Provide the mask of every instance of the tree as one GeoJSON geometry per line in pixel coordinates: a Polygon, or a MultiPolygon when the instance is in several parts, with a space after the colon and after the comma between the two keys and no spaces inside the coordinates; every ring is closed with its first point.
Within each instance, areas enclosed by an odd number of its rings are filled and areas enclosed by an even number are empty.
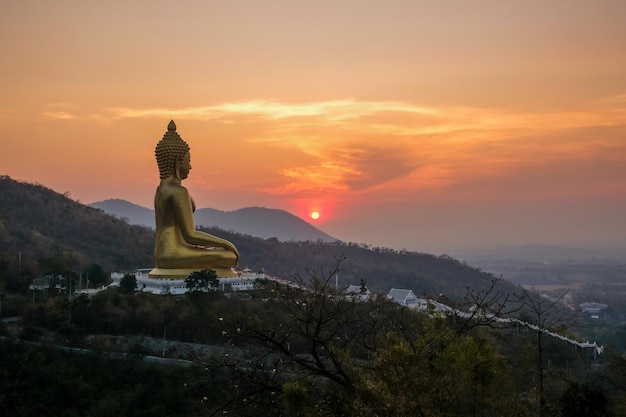
{"type": "Polygon", "coordinates": [[[601,390],[585,385],[581,385],[577,383],[571,383],[569,387],[561,398],[562,412],[562,416],[573,417],[604,417],[609,415],[607,407],[607,399],[601,390]]]}
{"type": "Polygon", "coordinates": [[[96,284],[104,284],[108,278],[106,273],[101,265],[96,263],[91,263],[85,271],[87,278],[91,283],[96,284]]]}
{"type": "Polygon", "coordinates": [[[213,270],[209,270],[205,269],[200,271],[194,271],[185,279],[186,287],[190,292],[204,292],[217,291],[219,284],[219,279],[216,272],[213,270]]]}
{"type": "Polygon", "coordinates": [[[484,338],[468,336],[458,337],[444,320],[421,317],[418,333],[412,336],[390,333],[386,344],[377,352],[371,372],[363,373],[352,401],[346,401],[349,416],[420,416],[424,417],[449,416],[523,415],[522,407],[518,405],[509,375],[509,368],[504,358],[484,338]]]}
{"type": "Polygon", "coordinates": [[[545,356],[546,352],[544,345],[545,332],[558,326],[561,331],[568,325],[572,324],[575,314],[568,310],[561,308],[560,304],[566,293],[554,299],[550,299],[530,292],[522,288],[518,296],[519,301],[522,305],[522,311],[530,316],[528,321],[533,322],[536,326],[536,362],[537,384],[538,415],[542,417],[546,415],[550,412],[546,395],[546,360],[545,356]]]}
{"type": "Polygon", "coordinates": [[[72,262],[71,258],[65,254],[58,253],[54,256],[48,257],[40,257],[38,260],[39,265],[44,274],[49,275],[47,274],[62,275],[66,274],[71,270],[70,266],[72,262]]]}
{"type": "MultiPolygon", "coordinates": [[[[307,280],[296,277],[288,283],[270,283],[261,297],[265,306],[256,314],[224,318],[224,334],[228,345],[239,339],[250,341],[249,346],[263,346],[268,348],[247,352],[245,369],[235,360],[229,363],[233,374],[257,387],[253,392],[276,392],[288,415],[307,416],[335,415],[350,416],[446,416],[505,415],[523,407],[514,405],[516,398],[505,361],[489,343],[477,336],[468,336],[470,324],[464,323],[464,332],[457,331],[454,317],[436,317],[397,305],[384,297],[374,297],[367,301],[352,297],[334,285],[334,278],[339,271],[343,258],[338,258],[336,267],[327,273],[310,272],[307,280]]],[[[238,404],[251,398],[247,396],[229,404],[238,404]]],[[[476,318],[475,330],[480,328],[481,318],[476,318]]],[[[228,363],[227,359],[219,362],[220,367],[228,363]]],[[[239,381],[231,385],[240,387],[244,384],[239,381]]]]}
{"type": "Polygon", "coordinates": [[[257,317],[241,324],[242,336],[261,342],[269,346],[289,362],[296,365],[311,374],[329,380],[348,391],[354,390],[354,381],[351,374],[352,357],[366,359],[369,352],[373,351],[375,344],[371,339],[375,334],[372,319],[376,316],[368,314],[372,309],[372,304],[359,303],[331,284],[331,280],[339,270],[340,259],[335,268],[328,274],[318,274],[312,270],[308,282],[297,277],[291,283],[284,285],[271,285],[267,289],[271,297],[265,317],[257,317]]]}
{"type": "Polygon", "coordinates": [[[125,274],[121,280],[120,279],[120,284],[119,288],[121,293],[130,293],[134,292],[137,287],[137,280],[134,274],[125,274]]]}
{"type": "MultiPolygon", "coordinates": [[[[261,292],[249,303],[249,307],[258,306],[256,310],[240,311],[220,319],[223,324],[225,343],[249,346],[245,359],[245,367],[232,355],[213,365],[216,369],[229,365],[233,376],[229,387],[248,387],[242,396],[223,405],[224,411],[236,411],[240,416],[245,411],[237,409],[242,403],[252,410],[258,407],[275,409],[287,405],[288,411],[294,415],[310,415],[325,393],[337,391],[354,394],[355,382],[354,366],[364,366],[374,351],[377,320],[385,315],[371,313],[375,303],[359,303],[330,283],[338,270],[339,260],[336,268],[327,274],[311,272],[308,281],[295,276],[292,282],[267,282],[261,292]],[[310,408],[303,407],[305,402],[310,408]]],[[[392,305],[381,297],[379,307],[392,305]]]]}

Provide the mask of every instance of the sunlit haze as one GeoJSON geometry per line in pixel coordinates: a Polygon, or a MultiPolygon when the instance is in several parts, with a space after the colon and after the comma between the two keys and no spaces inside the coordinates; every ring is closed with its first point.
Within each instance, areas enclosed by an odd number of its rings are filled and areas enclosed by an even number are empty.
{"type": "Polygon", "coordinates": [[[153,150],[173,118],[179,134],[191,147],[192,172],[185,182],[198,206],[229,210],[252,206],[285,209],[340,240],[433,253],[453,253],[458,249],[523,244],[553,244],[576,247],[626,247],[626,3],[622,0],[526,2],[516,1],[241,1],[25,1],[3,2],[0,8],[0,44],[5,55],[0,70],[2,140],[0,174],[44,185],[86,204],[116,197],[150,208],[159,177],[153,150]]]}

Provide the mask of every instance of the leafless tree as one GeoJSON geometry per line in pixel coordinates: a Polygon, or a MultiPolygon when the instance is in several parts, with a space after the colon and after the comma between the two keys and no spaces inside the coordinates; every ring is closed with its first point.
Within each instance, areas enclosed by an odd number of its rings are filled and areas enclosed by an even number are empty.
{"type": "Polygon", "coordinates": [[[576,312],[563,307],[562,301],[567,293],[567,291],[555,298],[549,298],[527,290],[520,286],[519,291],[515,296],[517,301],[520,303],[523,314],[528,315],[531,322],[535,325],[536,339],[536,366],[537,380],[538,414],[541,417],[547,415],[548,407],[545,391],[545,380],[546,374],[544,340],[547,331],[554,330],[562,331],[575,324],[577,316],[576,312]]]}

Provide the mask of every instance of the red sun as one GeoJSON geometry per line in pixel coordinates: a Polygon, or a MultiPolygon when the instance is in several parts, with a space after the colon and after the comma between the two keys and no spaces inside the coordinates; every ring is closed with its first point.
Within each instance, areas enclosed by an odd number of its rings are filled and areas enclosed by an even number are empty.
{"type": "Polygon", "coordinates": [[[320,218],[320,213],[317,211],[313,211],[312,213],[311,211],[310,217],[314,220],[316,220],[320,218]]]}

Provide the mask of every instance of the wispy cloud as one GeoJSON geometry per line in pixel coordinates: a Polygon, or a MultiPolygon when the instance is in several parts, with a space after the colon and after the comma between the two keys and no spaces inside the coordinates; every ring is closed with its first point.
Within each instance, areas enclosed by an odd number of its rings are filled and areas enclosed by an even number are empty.
{"type": "MultiPolygon", "coordinates": [[[[112,120],[134,118],[189,119],[220,123],[254,124],[253,135],[246,131],[244,141],[300,152],[308,156],[308,162],[290,164],[288,160],[275,167],[284,181],[270,185],[266,184],[256,189],[265,193],[286,195],[293,194],[361,192],[383,186],[417,190],[466,184],[505,175],[509,172],[521,172],[524,168],[557,162],[564,159],[575,160],[605,146],[617,147],[621,153],[626,147],[626,143],[595,136],[579,136],[581,130],[626,126],[626,96],[620,95],[591,103],[585,108],[530,112],[514,112],[492,107],[425,106],[403,101],[368,101],[349,99],[292,103],[258,100],[230,102],[198,107],[174,108],[110,108],[99,116],[112,120]]],[[[69,120],[86,116],[57,109],[46,113],[47,117],[69,120]]]]}
{"type": "Polygon", "coordinates": [[[331,121],[345,120],[380,112],[397,112],[431,114],[437,110],[407,103],[390,101],[384,102],[359,101],[351,99],[295,103],[285,103],[263,100],[253,100],[225,103],[208,106],[177,108],[154,108],[138,109],[118,107],[108,109],[113,118],[139,118],[166,117],[172,116],[196,119],[216,119],[224,117],[228,118],[234,115],[244,115],[255,116],[273,120],[297,117],[321,117],[331,121]]]}
{"type": "Polygon", "coordinates": [[[44,117],[52,119],[67,120],[71,120],[76,119],[79,117],[75,114],[69,113],[70,112],[60,111],[50,111],[48,112],[44,112],[43,115],[44,117]]]}
{"type": "Polygon", "coordinates": [[[54,102],[46,104],[50,110],[45,111],[41,114],[44,118],[48,119],[64,121],[95,121],[101,124],[111,124],[111,118],[107,116],[104,111],[103,114],[91,111],[81,110],[80,106],[66,102],[54,102]]]}

